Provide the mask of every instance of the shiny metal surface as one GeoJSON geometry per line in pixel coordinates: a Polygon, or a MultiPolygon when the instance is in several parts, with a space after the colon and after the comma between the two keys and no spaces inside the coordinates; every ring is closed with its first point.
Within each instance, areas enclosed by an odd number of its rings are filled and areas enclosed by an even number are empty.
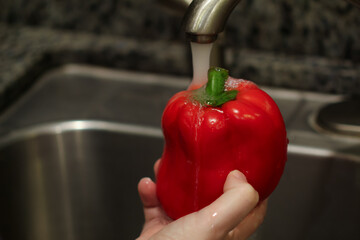
{"type": "Polygon", "coordinates": [[[155,160],[160,156],[163,144],[161,131],[157,129],[97,121],[72,121],[45,125],[25,129],[3,138],[0,144],[0,187],[1,191],[0,206],[1,215],[0,220],[1,239],[35,239],[39,240],[90,239],[135,239],[142,227],[142,208],[137,193],[137,181],[144,176],[152,176],[152,166],[155,160]]]}
{"type": "Polygon", "coordinates": [[[207,43],[214,42],[216,39],[218,34],[222,32],[228,18],[230,14],[233,10],[240,0],[195,0],[191,2],[191,3],[185,14],[184,19],[184,25],[185,31],[191,41],[201,43],[207,43]]]}
{"type": "Polygon", "coordinates": [[[360,187],[359,185],[360,163],[355,161],[345,161],[341,158],[309,155],[305,152],[298,154],[294,154],[290,151],[284,174],[277,188],[270,198],[268,211],[264,222],[255,239],[273,240],[298,239],[309,239],[313,240],[320,239],[350,239],[354,240],[359,239],[360,235],[359,228],[360,204],[360,187]]]}
{"type": "Polygon", "coordinates": [[[316,121],[317,125],[325,131],[329,131],[330,133],[347,135],[360,137],[360,99],[352,99],[344,101],[327,105],[320,109],[316,117],[316,121]]]}
{"type": "Polygon", "coordinates": [[[69,65],[50,71],[42,76],[33,87],[6,112],[0,116],[0,135],[5,134],[12,130],[43,123],[65,121],[77,119],[94,119],[156,127],[160,127],[161,118],[162,112],[168,99],[179,90],[184,90],[191,79],[178,78],[151,74],[141,74],[125,71],[115,71],[103,68],[81,65],[69,65]]]}
{"type": "MultiPolygon", "coordinates": [[[[0,240],[24,240],[134,239],[139,233],[143,223],[142,210],[136,187],[140,177],[153,175],[153,163],[161,156],[163,144],[160,123],[162,111],[170,95],[187,87],[188,79],[150,74],[111,70],[92,66],[67,65],[43,76],[28,93],[0,117],[0,240]]],[[[337,96],[264,88],[277,102],[285,120],[290,141],[288,159],[283,178],[269,201],[268,213],[263,225],[252,238],[262,240],[302,239],[359,240],[360,198],[360,139],[332,136],[315,131],[309,123],[318,109],[329,103],[341,101],[343,96],[337,96]]]]}

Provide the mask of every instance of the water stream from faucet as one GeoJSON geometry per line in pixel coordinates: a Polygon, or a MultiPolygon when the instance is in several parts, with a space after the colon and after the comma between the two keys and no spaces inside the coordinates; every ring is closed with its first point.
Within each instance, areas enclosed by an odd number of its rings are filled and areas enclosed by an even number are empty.
{"type": "Polygon", "coordinates": [[[189,87],[189,89],[195,89],[200,87],[207,83],[207,73],[210,66],[210,56],[213,44],[212,43],[204,44],[194,43],[196,42],[191,42],[192,59],[193,63],[193,78],[191,83],[189,87]]]}

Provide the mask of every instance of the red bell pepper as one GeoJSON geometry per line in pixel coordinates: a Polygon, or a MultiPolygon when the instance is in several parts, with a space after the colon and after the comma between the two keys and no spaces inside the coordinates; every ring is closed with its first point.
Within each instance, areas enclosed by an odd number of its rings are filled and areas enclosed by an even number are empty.
{"type": "Polygon", "coordinates": [[[276,187],[282,174],[287,158],[287,141],[285,125],[281,114],[276,104],[271,97],[250,81],[231,78],[225,69],[217,68],[211,68],[208,73],[208,81],[207,85],[198,89],[179,92],[170,99],[164,111],[162,119],[162,126],[165,139],[165,145],[157,176],[157,195],[165,211],[169,217],[176,219],[207,206],[223,193],[223,186],[229,172],[235,169],[239,170],[246,176],[247,180],[259,193],[260,201],[268,197],[276,187]]]}

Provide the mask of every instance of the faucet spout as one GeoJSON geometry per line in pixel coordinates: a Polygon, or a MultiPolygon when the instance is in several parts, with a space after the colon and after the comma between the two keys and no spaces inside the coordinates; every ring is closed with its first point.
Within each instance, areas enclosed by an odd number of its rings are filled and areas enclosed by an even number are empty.
{"type": "Polygon", "coordinates": [[[193,0],[187,10],[184,17],[183,24],[187,35],[192,42],[203,43],[210,43],[215,41],[218,34],[222,32],[229,16],[235,7],[241,0],[193,0]]]}

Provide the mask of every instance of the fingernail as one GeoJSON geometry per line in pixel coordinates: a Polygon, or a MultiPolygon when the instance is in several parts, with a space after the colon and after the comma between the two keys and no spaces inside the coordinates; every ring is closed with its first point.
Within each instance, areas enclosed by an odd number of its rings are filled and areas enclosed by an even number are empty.
{"type": "Polygon", "coordinates": [[[142,177],[142,181],[146,184],[150,184],[152,180],[150,180],[152,179],[148,177],[144,177],[143,179],[142,177]]]}
{"type": "Polygon", "coordinates": [[[240,181],[245,181],[246,183],[247,179],[246,181],[246,176],[238,170],[234,170],[230,172],[230,175],[237,179],[242,180],[240,181]]]}

